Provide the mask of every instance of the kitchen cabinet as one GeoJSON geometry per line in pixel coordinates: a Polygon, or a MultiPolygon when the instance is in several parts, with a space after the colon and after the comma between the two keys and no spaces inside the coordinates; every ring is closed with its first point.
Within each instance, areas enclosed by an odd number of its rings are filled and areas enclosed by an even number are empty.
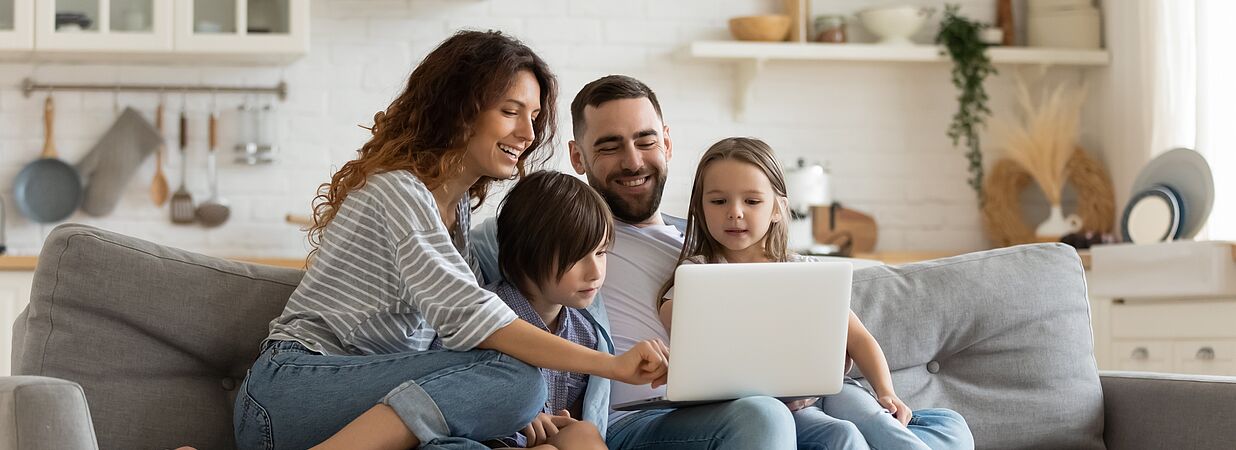
{"type": "Polygon", "coordinates": [[[299,55],[307,53],[309,44],[309,0],[176,0],[175,23],[175,47],[177,52],[199,54],[236,54],[241,53],[287,55],[299,55]]]}
{"type": "Polygon", "coordinates": [[[14,323],[18,316],[25,308],[29,301],[34,271],[14,271],[0,270],[0,376],[7,376],[11,374],[12,339],[14,323]]]}
{"type": "Polygon", "coordinates": [[[38,0],[0,0],[0,59],[11,61],[120,62],[148,62],[286,64],[306,55],[309,48],[310,0],[38,0]]]}
{"type": "Polygon", "coordinates": [[[130,52],[169,51],[173,50],[172,17],[172,3],[161,0],[39,0],[35,14],[35,50],[41,52],[76,51],[99,51],[121,53],[130,52]]]}
{"type": "Polygon", "coordinates": [[[1236,245],[1225,242],[1191,242],[1180,241],[1157,244],[1097,246],[1092,249],[1092,266],[1087,275],[1091,305],[1097,363],[1100,369],[1127,370],[1210,375],[1236,375],[1236,245]]]}
{"type": "Polygon", "coordinates": [[[34,38],[33,31],[33,0],[0,0],[0,50],[27,52],[33,49],[34,38]]]}

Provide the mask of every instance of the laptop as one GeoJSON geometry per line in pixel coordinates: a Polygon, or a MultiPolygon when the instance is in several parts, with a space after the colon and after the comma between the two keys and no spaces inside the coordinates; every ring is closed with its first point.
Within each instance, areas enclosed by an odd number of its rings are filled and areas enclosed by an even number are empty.
{"type": "Polygon", "coordinates": [[[679,266],[675,273],[674,308],[670,339],[670,367],[664,396],[615,404],[614,409],[624,411],[681,407],[732,400],[749,396],[771,396],[786,401],[837,394],[842,386],[853,268],[848,262],[804,262],[800,263],[692,264],[679,266]]]}

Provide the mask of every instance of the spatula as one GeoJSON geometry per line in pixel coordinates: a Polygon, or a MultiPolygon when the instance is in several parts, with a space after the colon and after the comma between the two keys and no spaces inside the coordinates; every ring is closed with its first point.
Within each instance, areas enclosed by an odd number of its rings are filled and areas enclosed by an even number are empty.
{"type": "Polygon", "coordinates": [[[171,197],[171,222],[179,224],[193,223],[196,219],[193,199],[186,186],[188,158],[187,149],[188,144],[187,135],[187,113],[182,98],[182,106],[179,119],[179,140],[181,156],[181,178],[179,187],[171,197]]]}

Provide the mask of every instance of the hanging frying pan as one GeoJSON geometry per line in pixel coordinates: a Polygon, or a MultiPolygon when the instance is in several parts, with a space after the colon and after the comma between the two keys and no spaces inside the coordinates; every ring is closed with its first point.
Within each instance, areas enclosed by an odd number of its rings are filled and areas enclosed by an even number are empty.
{"type": "Polygon", "coordinates": [[[80,176],[72,166],[59,159],[54,146],[54,105],[50,93],[45,102],[44,118],[45,122],[45,145],[40,159],[27,164],[16,177],[13,192],[18,208],[23,215],[33,221],[41,223],[59,222],[70,216],[79,206],[83,198],[83,185],[80,176]]]}

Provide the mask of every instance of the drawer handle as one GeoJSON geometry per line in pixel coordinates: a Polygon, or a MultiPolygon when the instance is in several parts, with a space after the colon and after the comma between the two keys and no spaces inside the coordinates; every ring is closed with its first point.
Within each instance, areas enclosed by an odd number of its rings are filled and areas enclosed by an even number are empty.
{"type": "Polygon", "coordinates": [[[1148,349],[1145,347],[1137,347],[1132,351],[1131,358],[1135,360],[1144,360],[1148,359],[1149,355],[1148,349]]]}
{"type": "Polygon", "coordinates": [[[1215,352],[1212,347],[1206,346],[1208,347],[1203,347],[1198,350],[1195,356],[1196,359],[1201,360],[1209,361],[1215,359],[1215,352]]]}

